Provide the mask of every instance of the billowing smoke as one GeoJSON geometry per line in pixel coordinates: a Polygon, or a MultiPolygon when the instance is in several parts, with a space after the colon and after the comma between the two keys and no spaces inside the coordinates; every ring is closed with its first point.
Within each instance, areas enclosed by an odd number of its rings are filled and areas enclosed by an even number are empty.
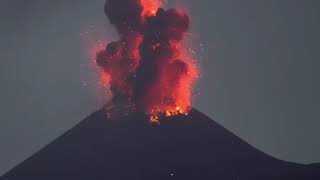
{"type": "Polygon", "coordinates": [[[181,11],[174,9],[165,10],[160,7],[162,3],[158,0],[107,0],[105,4],[105,13],[118,32],[120,37],[119,41],[109,43],[105,49],[97,54],[97,63],[103,70],[110,80],[109,84],[113,95],[113,103],[127,103],[134,104],[136,110],[151,114],[158,114],[171,115],[181,113],[187,113],[192,104],[192,90],[196,79],[198,75],[197,67],[187,56],[181,43],[189,27],[190,20],[187,14],[181,11]]]}

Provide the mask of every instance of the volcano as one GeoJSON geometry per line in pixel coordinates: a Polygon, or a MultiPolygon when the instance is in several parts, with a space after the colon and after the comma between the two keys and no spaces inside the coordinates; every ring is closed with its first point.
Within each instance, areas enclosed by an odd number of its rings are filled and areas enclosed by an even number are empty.
{"type": "Polygon", "coordinates": [[[197,110],[192,109],[188,115],[179,115],[167,117],[160,117],[160,124],[150,123],[149,118],[145,113],[134,112],[120,113],[113,109],[107,110],[103,109],[94,113],[83,121],[34,155],[3,176],[3,180],[89,180],[162,180],[170,179],[183,180],[242,180],[313,180],[320,179],[320,170],[319,165],[304,165],[282,161],[269,156],[251,146],[197,110]]]}

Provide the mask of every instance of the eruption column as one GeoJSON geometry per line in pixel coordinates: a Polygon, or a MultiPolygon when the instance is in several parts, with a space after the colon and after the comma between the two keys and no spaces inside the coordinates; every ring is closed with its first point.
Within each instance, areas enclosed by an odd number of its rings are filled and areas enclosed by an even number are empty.
{"type": "Polygon", "coordinates": [[[120,37],[119,41],[109,43],[105,49],[97,53],[96,63],[103,69],[106,76],[110,77],[110,86],[113,96],[112,100],[114,104],[133,104],[136,110],[144,112],[151,115],[151,120],[157,121],[159,115],[163,115],[168,116],[188,113],[192,105],[192,90],[198,75],[198,71],[196,65],[188,58],[181,58],[186,56],[184,48],[181,43],[189,27],[189,18],[187,14],[181,11],[174,9],[165,10],[160,7],[162,3],[158,0],[107,0],[105,4],[105,13],[118,32],[120,37]]]}

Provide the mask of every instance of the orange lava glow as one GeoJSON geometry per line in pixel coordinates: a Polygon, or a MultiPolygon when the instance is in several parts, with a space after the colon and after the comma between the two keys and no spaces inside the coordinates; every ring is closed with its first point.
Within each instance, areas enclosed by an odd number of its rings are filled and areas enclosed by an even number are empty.
{"type": "MultiPolygon", "coordinates": [[[[96,65],[96,58],[98,53],[104,50],[107,44],[107,42],[103,41],[97,41],[89,50],[89,58],[92,63],[96,65]]],[[[108,88],[108,84],[110,83],[110,75],[101,71],[98,71],[100,79],[99,80],[99,85],[103,87],[104,88],[108,88]]]]}
{"type": "Polygon", "coordinates": [[[187,73],[179,77],[178,85],[177,83],[174,89],[170,88],[173,86],[171,78],[175,76],[174,75],[175,71],[173,71],[169,68],[162,68],[163,71],[161,76],[159,82],[149,89],[150,94],[145,96],[146,99],[148,99],[148,102],[155,102],[148,105],[151,109],[147,109],[147,112],[151,115],[150,121],[153,123],[157,123],[161,116],[169,117],[179,115],[187,115],[192,107],[192,91],[197,79],[199,78],[199,72],[196,60],[192,59],[186,49],[182,44],[178,43],[174,43],[171,45],[175,46],[177,58],[185,59],[183,60],[187,65],[187,73]],[[167,99],[173,99],[176,101],[173,103],[167,101],[167,99]]]}
{"type": "Polygon", "coordinates": [[[120,40],[111,42],[107,45],[98,45],[92,49],[98,66],[102,68],[103,72],[101,80],[108,84],[112,92],[113,98],[112,103],[117,104],[129,103],[134,105],[134,110],[143,112],[150,116],[150,122],[158,124],[162,117],[167,117],[181,115],[187,115],[192,107],[192,95],[195,84],[199,76],[198,67],[189,50],[183,44],[186,32],[189,28],[189,17],[185,12],[174,9],[166,10],[161,8],[162,0],[140,0],[124,1],[128,4],[119,4],[116,0],[110,0],[107,9],[107,14],[109,18],[118,30],[120,36],[120,40]],[[132,2],[136,2],[139,6],[131,12],[132,2]],[[117,11],[117,8],[122,9],[124,5],[126,11],[117,11]],[[137,12],[137,18],[131,14],[137,12]]]}
{"type": "Polygon", "coordinates": [[[143,7],[142,15],[143,17],[147,17],[156,15],[157,10],[161,7],[162,3],[161,0],[140,0],[143,7]]]}

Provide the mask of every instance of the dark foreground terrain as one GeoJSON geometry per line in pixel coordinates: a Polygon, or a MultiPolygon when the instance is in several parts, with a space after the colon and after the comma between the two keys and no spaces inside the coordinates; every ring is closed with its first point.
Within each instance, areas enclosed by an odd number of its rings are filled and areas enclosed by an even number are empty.
{"type": "Polygon", "coordinates": [[[192,110],[189,116],[161,117],[161,125],[155,125],[148,122],[148,117],[141,113],[130,113],[126,115],[120,115],[116,113],[109,114],[104,109],[93,114],[75,127],[6,174],[1,179],[7,180],[168,180],[270,180],[320,180],[320,169],[319,164],[309,165],[304,165],[286,162],[275,159],[257,150],[231,133],[197,110],[192,110]]]}

